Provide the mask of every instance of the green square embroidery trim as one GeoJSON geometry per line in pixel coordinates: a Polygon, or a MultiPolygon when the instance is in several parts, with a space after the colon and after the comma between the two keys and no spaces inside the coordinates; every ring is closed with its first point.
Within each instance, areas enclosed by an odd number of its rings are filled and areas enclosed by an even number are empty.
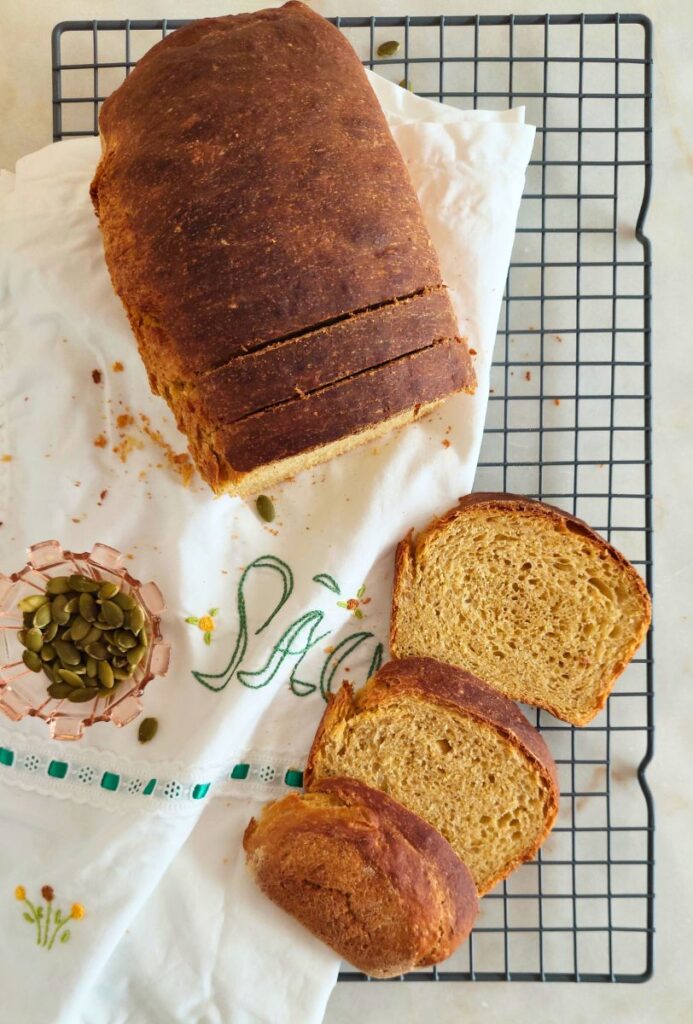
{"type": "Polygon", "coordinates": [[[303,783],[303,772],[296,770],[290,769],[285,773],[284,781],[287,786],[297,787],[301,787],[303,783]]]}
{"type": "Polygon", "coordinates": [[[14,752],[6,748],[0,747],[0,764],[7,766],[12,766],[14,759],[14,752]]]}
{"type": "Polygon", "coordinates": [[[192,799],[201,799],[205,797],[210,787],[211,783],[205,783],[203,784],[196,784],[193,789],[192,794],[192,799]]]}
{"type": "Polygon", "coordinates": [[[101,788],[111,791],[117,791],[120,781],[120,775],[109,772],[104,772],[101,781],[101,788]]]}
{"type": "Polygon", "coordinates": [[[68,769],[68,764],[62,761],[54,760],[50,762],[47,771],[48,775],[62,780],[67,775],[68,769]]]}
{"type": "Polygon", "coordinates": [[[232,779],[241,780],[247,778],[250,766],[246,763],[241,763],[234,766],[230,776],[232,779]]]}

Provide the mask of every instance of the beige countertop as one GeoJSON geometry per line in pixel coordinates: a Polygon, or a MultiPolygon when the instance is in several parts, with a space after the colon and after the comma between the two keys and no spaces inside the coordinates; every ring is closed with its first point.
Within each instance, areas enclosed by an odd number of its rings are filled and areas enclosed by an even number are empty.
{"type": "MultiPolygon", "coordinates": [[[[689,951],[692,926],[689,843],[693,845],[693,801],[688,758],[693,732],[693,543],[690,509],[693,505],[693,423],[692,412],[693,361],[691,356],[693,224],[690,199],[693,171],[693,125],[686,108],[693,90],[693,4],[686,0],[630,0],[621,10],[646,13],[655,26],[655,189],[647,226],[654,253],[655,585],[657,753],[648,774],[657,804],[656,932],[655,977],[644,985],[498,983],[454,984],[340,984],[328,1005],[326,1024],[398,1020],[399,1024],[427,1021],[444,1024],[510,1020],[518,1024],[575,1024],[607,1019],[615,1024],[671,1024],[693,1020],[693,989],[689,951]]],[[[17,158],[51,141],[50,31],[55,23],[64,19],[193,17],[255,9],[257,3],[157,0],[128,4],[121,0],[35,0],[29,5],[0,0],[0,166],[12,167],[17,158]]],[[[612,13],[614,3],[595,0],[572,4],[550,0],[514,0],[513,4],[440,0],[315,0],[313,7],[326,15],[421,14],[531,13],[582,11],[612,13]]]]}

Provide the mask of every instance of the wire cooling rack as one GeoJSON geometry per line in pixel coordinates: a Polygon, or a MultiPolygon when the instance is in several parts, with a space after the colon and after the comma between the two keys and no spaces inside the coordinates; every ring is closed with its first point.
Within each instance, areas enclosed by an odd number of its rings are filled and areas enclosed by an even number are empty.
{"type": "MultiPolygon", "coordinates": [[[[475,488],[516,491],[549,500],[586,519],[637,564],[652,591],[651,432],[651,246],[643,231],[651,187],[652,107],[652,27],[647,17],[626,14],[521,16],[336,18],[366,65],[423,95],[462,107],[502,108],[522,104],[537,130],[500,321],[491,384],[491,399],[475,488]],[[378,58],[377,46],[392,39],[401,45],[392,58],[378,58]]],[[[653,663],[651,637],[617,685],[605,711],[584,729],[575,729],[533,709],[525,709],[547,738],[559,766],[562,805],[558,823],[539,855],[485,898],[470,941],[441,967],[412,972],[405,980],[462,980],[638,982],[651,977],[653,966],[653,801],[644,775],[653,752],[653,663]]],[[[98,106],[153,43],[186,21],[130,21],[61,22],[53,32],[53,119],[55,140],[97,133],[98,106]]],[[[346,968],[344,980],[368,980],[361,973],[346,968]]]]}

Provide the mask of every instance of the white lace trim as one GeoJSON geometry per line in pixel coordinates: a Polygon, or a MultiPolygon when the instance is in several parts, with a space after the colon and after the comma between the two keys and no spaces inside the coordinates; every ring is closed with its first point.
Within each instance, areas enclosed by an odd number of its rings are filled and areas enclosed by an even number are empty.
{"type": "Polygon", "coordinates": [[[264,799],[301,787],[304,758],[287,751],[247,751],[224,762],[191,768],[168,762],[144,762],[92,750],[76,751],[68,756],[30,738],[0,728],[0,781],[59,798],[70,798],[82,803],[117,806],[129,798],[150,799],[157,809],[174,806],[187,812],[197,807],[208,796],[230,797],[246,796],[264,799]]]}

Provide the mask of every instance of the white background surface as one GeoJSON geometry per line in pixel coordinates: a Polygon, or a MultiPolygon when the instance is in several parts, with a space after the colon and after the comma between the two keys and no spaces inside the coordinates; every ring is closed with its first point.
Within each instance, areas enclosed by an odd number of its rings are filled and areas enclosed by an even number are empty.
{"type": "MultiPolygon", "coordinates": [[[[326,1019],[331,1024],[361,1020],[442,1023],[511,1020],[517,1024],[561,1021],[566,1024],[603,1019],[628,1023],[693,1021],[693,985],[690,965],[691,907],[689,877],[693,821],[689,753],[693,731],[693,640],[690,629],[693,592],[693,553],[690,509],[693,503],[693,462],[691,325],[693,321],[691,179],[693,175],[693,125],[689,114],[693,82],[693,4],[688,0],[631,1],[620,9],[647,13],[655,24],[655,192],[646,229],[654,245],[655,517],[655,593],[657,681],[657,739],[655,760],[648,773],[657,804],[657,928],[655,978],[644,986],[485,984],[348,984],[339,985],[331,999],[326,1019]]],[[[18,157],[51,141],[50,29],[57,21],[74,18],[189,17],[253,10],[259,3],[98,0],[34,0],[30,3],[0,0],[0,166],[11,167],[18,157]]],[[[317,0],[312,6],[324,14],[487,13],[612,12],[614,3],[586,0],[579,4],[529,0],[500,3],[434,0],[317,0]]],[[[132,1024],[147,1024],[132,1007],[132,1024]]]]}

